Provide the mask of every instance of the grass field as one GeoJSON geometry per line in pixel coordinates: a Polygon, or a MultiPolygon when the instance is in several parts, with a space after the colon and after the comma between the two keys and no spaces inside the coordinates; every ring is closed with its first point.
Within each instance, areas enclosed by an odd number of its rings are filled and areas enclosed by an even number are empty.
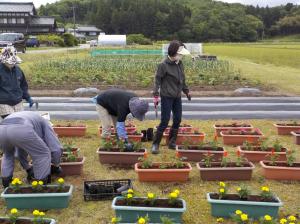
{"type": "MultiPolygon", "coordinates": [[[[62,210],[52,210],[47,212],[47,216],[57,219],[58,223],[71,224],[71,223],[92,224],[107,224],[114,214],[111,208],[111,201],[87,202],[83,201],[83,180],[93,180],[125,178],[131,178],[134,182],[134,188],[139,195],[144,195],[148,192],[152,192],[160,196],[165,196],[167,192],[171,191],[177,188],[181,191],[182,198],[187,201],[187,211],[184,216],[184,223],[189,224],[212,224],[216,223],[216,219],[210,216],[210,207],[206,200],[205,196],[207,192],[215,192],[218,188],[218,181],[209,182],[201,181],[197,170],[194,163],[189,182],[183,184],[169,183],[141,183],[137,180],[137,176],[133,170],[128,170],[116,169],[106,166],[100,164],[96,154],[96,150],[100,143],[97,133],[98,121],[83,122],[88,125],[88,131],[87,136],[80,138],[76,138],[70,139],[73,143],[81,148],[81,154],[87,158],[84,168],[84,174],[81,176],[65,178],[66,182],[75,185],[74,193],[69,208],[62,210]]],[[[300,209],[300,182],[294,182],[284,181],[284,182],[264,180],[261,175],[261,168],[257,165],[252,181],[240,182],[227,182],[230,189],[234,191],[238,185],[245,184],[258,193],[262,185],[269,186],[273,192],[281,198],[285,205],[280,210],[280,216],[299,213],[300,209]]],[[[278,138],[283,146],[296,150],[298,162],[300,159],[300,147],[293,144],[292,137],[278,137],[273,126],[274,121],[268,120],[250,120],[249,122],[256,127],[260,128],[269,139],[270,143],[274,143],[278,138]]],[[[216,121],[183,121],[192,125],[198,127],[208,135],[207,140],[212,140],[213,136],[213,125],[216,121]]],[[[175,157],[175,152],[164,148],[159,156],[150,156],[156,161],[166,161],[175,157]]],[[[148,127],[152,127],[158,123],[157,121],[147,121],[145,122],[136,122],[140,130],[148,127]]],[[[0,214],[8,214],[2,200],[0,202],[0,214]]],[[[234,147],[225,147],[229,152],[232,158],[234,156],[234,147]]],[[[24,177],[24,173],[18,168],[15,176],[20,177],[24,177]]],[[[66,142],[71,141],[63,137],[62,142],[66,142]]],[[[24,215],[30,215],[30,211],[24,211],[24,215]]],[[[146,143],[146,148],[150,149],[150,143],[146,143]]],[[[225,223],[231,223],[228,219],[225,223]]],[[[75,123],[81,123],[79,120],[75,123]]],[[[220,144],[222,139],[219,139],[220,144]]]]}

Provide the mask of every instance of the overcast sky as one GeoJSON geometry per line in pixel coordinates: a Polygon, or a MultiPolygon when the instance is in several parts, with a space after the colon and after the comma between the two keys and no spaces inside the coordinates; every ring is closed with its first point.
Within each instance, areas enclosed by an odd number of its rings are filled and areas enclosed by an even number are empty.
{"type": "MultiPolygon", "coordinates": [[[[258,4],[258,5],[263,6],[269,5],[270,6],[275,6],[283,4],[284,5],[288,3],[292,3],[300,5],[300,0],[221,0],[221,1],[230,3],[237,2],[244,4],[251,4],[255,6],[258,4]]],[[[33,1],[36,7],[38,7],[42,4],[51,3],[58,1],[56,0],[0,0],[0,2],[15,1],[25,2],[29,2],[33,1]]]]}

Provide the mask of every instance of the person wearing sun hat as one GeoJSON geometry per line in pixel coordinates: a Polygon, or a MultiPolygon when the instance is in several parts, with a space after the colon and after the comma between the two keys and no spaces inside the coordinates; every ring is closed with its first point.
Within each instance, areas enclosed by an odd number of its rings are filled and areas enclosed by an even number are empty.
{"type": "Polygon", "coordinates": [[[168,56],[163,62],[158,65],[158,68],[155,76],[155,80],[153,93],[154,97],[153,101],[156,106],[159,102],[159,96],[161,99],[161,120],[154,137],[151,151],[154,155],[159,153],[159,146],[164,132],[168,125],[170,119],[171,111],[173,115],[173,123],[169,133],[169,143],[168,145],[169,149],[176,149],[176,141],[179,127],[181,122],[182,114],[182,110],[181,91],[185,94],[190,101],[191,99],[190,93],[185,81],[185,76],[183,64],[182,59],[184,55],[189,55],[190,53],[182,42],[175,40],[170,42],[168,49],[168,56]]]}
{"type": "Polygon", "coordinates": [[[91,99],[96,105],[96,109],[99,115],[102,127],[102,138],[107,138],[111,136],[111,125],[113,124],[117,132],[117,136],[119,139],[123,139],[126,145],[125,146],[129,149],[132,145],[128,142],[128,138],[125,127],[125,122],[127,115],[131,113],[133,117],[141,121],[145,120],[145,115],[148,111],[149,107],[148,103],[144,100],[140,99],[136,94],[131,92],[119,89],[110,89],[101,93],[97,96],[91,99]]]}

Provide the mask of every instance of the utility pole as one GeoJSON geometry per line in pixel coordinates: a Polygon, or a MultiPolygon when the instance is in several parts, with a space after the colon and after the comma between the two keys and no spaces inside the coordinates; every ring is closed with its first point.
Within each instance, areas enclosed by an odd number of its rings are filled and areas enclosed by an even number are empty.
{"type": "Polygon", "coordinates": [[[73,11],[73,26],[74,38],[75,36],[76,22],[76,13],[75,9],[78,7],[74,6],[74,3],[72,7],[71,7],[73,11]]]}

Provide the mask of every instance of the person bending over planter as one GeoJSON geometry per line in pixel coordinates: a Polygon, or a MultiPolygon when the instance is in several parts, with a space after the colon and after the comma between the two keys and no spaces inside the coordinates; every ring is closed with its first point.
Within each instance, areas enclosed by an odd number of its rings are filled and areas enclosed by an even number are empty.
{"type": "MultiPolygon", "coordinates": [[[[25,77],[20,67],[16,65],[19,64],[23,61],[17,56],[17,51],[13,46],[9,46],[2,49],[0,57],[0,116],[0,120],[15,112],[23,111],[23,104],[22,100],[25,99],[29,103],[29,107],[32,107],[33,101],[28,92],[28,85],[25,77]]],[[[31,179],[33,176],[33,172],[32,168],[27,159],[28,155],[24,150],[20,149],[16,149],[16,158],[18,158],[22,167],[27,171],[27,179],[31,179]]]]}
{"type": "Polygon", "coordinates": [[[30,156],[32,160],[34,175],[35,179],[44,181],[44,183],[51,183],[51,173],[60,173],[61,171],[60,166],[59,166],[62,153],[62,147],[58,139],[49,122],[36,113],[28,111],[23,111],[14,113],[6,117],[0,124],[0,147],[3,151],[3,155],[1,167],[2,181],[3,186],[7,187],[12,180],[14,167],[14,148],[16,147],[24,149],[30,156]],[[53,166],[50,165],[52,161],[53,166]]]}
{"type": "Polygon", "coordinates": [[[170,130],[169,135],[169,149],[176,149],[176,141],[179,127],[181,122],[182,114],[182,110],[181,91],[185,94],[190,101],[191,98],[189,90],[185,82],[185,75],[182,60],[183,55],[187,55],[191,53],[185,48],[184,44],[174,39],[170,44],[168,48],[168,56],[158,67],[155,78],[154,91],[153,90],[154,100],[154,104],[158,106],[159,100],[159,95],[161,98],[161,121],[158,127],[153,141],[152,150],[151,150],[153,154],[159,154],[159,146],[164,132],[168,125],[170,118],[171,110],[173,114],[173,124],[170,130]]]}
{"type": "Polygon", "coordinates": [[[129,113],[131,113],[133,117],[141,121],[145,119],[145,115],[148,111],[149,107],[148,103],[144,100],[139,99],[136,94],[126,91],[118,89],[111,89],[105,91],[97,96],[92,98],[94,103],[96,103],[96,108],[100,118],[102,126],[102,138],[107,138],[111,136],[111,123],[116,128],[117,134],[118,139],[124,139],[126,149],[130,150],[133,147],[132,144],[128,143],[128,138],[125,127],[125,121],[129,113]]]}

